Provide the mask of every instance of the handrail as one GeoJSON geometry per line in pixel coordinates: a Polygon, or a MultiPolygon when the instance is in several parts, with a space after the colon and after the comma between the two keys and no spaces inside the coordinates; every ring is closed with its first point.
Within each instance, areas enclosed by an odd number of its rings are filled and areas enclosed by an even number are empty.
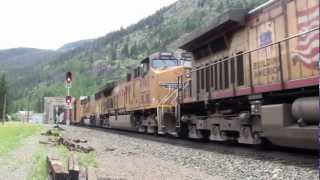
{"type": "MultiPolygon", "coordinates": [[[[177,98],[178,94],[178,89],[174,89],[176,90],[170,92],[163,98],[161,100],[158,104],[157,107],[159,107],[166,104],[164,103],[169,100],[175,93],[176,95],[176,97],[172,100],[170,102],[171,105],[173,102],[171,102],[177,98]]],[[[184,85],[183,84],[183,89],[181,90],[183,90],[187,87],[189,87],[184,85]]]]}
{"type": "Polygon", "coordinates": [[[274,45],[279,44],[286,41],[297,37],[302,36],[309,33],[316,31],[320,29],[320,26],[315,28],[298,34],[291,36],[288,37],[281,40],[255,49],[247,51],[243,53],[240,53],[234,56],[221,60],[213,62],[203,65],[196,67],[190,71],[187,72],[182,75],[187,75],[197,71],[197,70],[201,70],[211,66],[217,64],[228,61],[235,58],[239,56],[243,56],[247,54],[249,54],[253,52],[261,50],[274,45]]]}
{"type": "Polygon", "coordinates": [[[172,91],[168,96],[164,98],[165,100],[163,103],[162,100],[160,106],[163,105],[165,105],[165,101],[166,102],[175,94],[177,94],[177,88],[176,90],[172,91]]]}
{"type": "Polygon", "coordinates": [[[169,88],[169,91],[167,95],[160,100],[160,101],[157,105],[157,106],[161,106],[165,98],[166,100],[168,96],[169,97],[170,97],[172,93],[172,90],[171,92],[169,88]]]}
{"type": "MultiPolygon", "coordinates": [[[[187,85],[184,84],[187,83],[187,81],[185,83],[182,84],[183,85],[181,91],[184,91],[186,88],[190,86],[188,83],[187,85]]],[[[178,98],[178,93],[176,94],[175,100],[176,98],[178,98]]],[[[174,103],[171,101],[171,103],[174,103]]],[[[177,92],[179,92],[177,91],[177,92]]]]}

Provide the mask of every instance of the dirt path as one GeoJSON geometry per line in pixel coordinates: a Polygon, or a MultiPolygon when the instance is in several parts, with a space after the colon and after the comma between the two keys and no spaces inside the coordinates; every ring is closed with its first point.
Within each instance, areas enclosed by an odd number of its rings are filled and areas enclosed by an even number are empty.
{"type": "Polygon", "coordinates": [[[40,133],[38,133],[25,139],[21,146],[5,155],[1,156],[0,159],[0,180],[22,180],[27,179],[28,175],[31,173],[32,169],[32,160],[33,156],[37,151],[39,147],[40,133]]]}

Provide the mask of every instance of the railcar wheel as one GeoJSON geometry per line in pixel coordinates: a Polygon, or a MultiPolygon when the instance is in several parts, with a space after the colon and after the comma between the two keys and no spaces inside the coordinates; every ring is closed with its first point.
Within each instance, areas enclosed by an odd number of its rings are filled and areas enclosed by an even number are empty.
{"type": "Polygon", "coordinates": [[[178,131],[178,136],[183,138],[187,138],[189,133],[188,126],[188,124],[183,122],[181,122],[180,128],[176,131],[178,131]]]}
{"type": "Polygon", "coordinates": [[[189,134],[188,132],[188,137],[192,139],[202,139],[203,137],[202,133],[200,133],[202,132],[195,127],[197,126],[193,124],[189,124],[188,126],[188,130],[189,134]]]}
{"type": "Polygon", "coordinates": [[[261,139],[261,143],[259,144],[254,144],[253,147],[258,150],[270,150],[272,149],[272,145],[270,141],[268,139],[264,138],[259,138],[261,139]]]}

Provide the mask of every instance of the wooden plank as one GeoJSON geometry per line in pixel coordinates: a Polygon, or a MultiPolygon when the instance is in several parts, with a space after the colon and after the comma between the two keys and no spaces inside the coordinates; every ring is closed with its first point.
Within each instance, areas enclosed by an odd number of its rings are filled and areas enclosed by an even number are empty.
{"type": "Polygon", "coordinates": [[[69,179],[72,180],[78,180],[79,178],[79,171],[80,171],[78,158],[75,154],[71,154],[69,158],[68,163],[69,179]]]}
{"type": "Polygon", "coordinates": [[[81,168],[79,172],[79,180],[87,180],[87,173],[85,168],[81,168]]]}
{"type": "Polygon", "coordinates": [[[63,166],[60,160],[59,159],[48,156],[47,155],[48,169],[49,173],[51,176],[53,180],[64,180],[68,178],[68,173],[63,166]]]}
{"type": "Polygon", "coordinates": [[[87,180],[97,180],[97,176],[93,168],[89,167],[88,169],[87,167],[87,180]]]}

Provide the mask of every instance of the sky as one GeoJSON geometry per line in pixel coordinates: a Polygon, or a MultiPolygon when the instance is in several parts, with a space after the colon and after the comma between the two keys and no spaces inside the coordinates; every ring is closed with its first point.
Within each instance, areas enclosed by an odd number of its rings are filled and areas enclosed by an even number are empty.
{"type": "Polygon", "coordinates": [[[143,18],[152,14],[161,8],[170,5],[177,0],[0,0],[0,49],[14,48],[19,47],[28,47],[46,49],[57,49],[66,43],[84,39],[96,38],[104,35],[112,31],[120,29],[120,27],[126,27],[137,22],[143,18]]]}

